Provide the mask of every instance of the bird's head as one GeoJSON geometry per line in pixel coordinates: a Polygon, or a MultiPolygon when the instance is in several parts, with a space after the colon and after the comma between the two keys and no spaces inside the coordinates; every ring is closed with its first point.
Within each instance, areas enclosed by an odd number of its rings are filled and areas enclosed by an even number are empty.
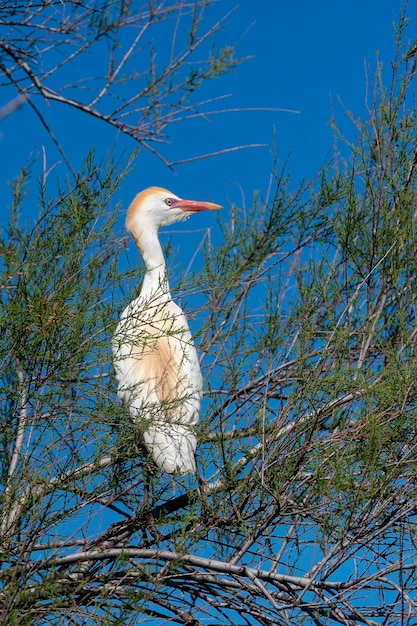
{"type": "Polygon", "coordinates": [[[150,187],[138,193],[129,207],[126,222],[126,226],[133,234],[144,229],[153,228],[157,229],[162,226],[169,225],[186,219],[194,213],[207,210],[215,210],[223,207],[215,203],[204,201],[187,200],[183,199],[163,188],[157,187],[150,187]]]}

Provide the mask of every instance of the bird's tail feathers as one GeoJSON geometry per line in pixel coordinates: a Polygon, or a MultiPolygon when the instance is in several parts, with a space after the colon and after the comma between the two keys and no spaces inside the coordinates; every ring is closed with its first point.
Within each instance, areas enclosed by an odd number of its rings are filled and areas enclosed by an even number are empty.
{"type": "Polygon", "coordinates": [[[154,423],[143,432],[143,438],[145,444],[159,468],[168,473],[176,473],[187,474],[196,472],[195,453],[197,442],[196,436],[192,430],[180,424],[167,424],[166,422],[160,425],[154,423]]]}

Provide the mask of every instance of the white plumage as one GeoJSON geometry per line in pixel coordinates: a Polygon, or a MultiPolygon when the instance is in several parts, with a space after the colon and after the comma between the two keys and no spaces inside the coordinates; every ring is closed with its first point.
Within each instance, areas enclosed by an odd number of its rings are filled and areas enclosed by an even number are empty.
{"type": "Polygon", "coordinates": [[[158,227],[187,219],[193,212],[222,208],[214,203],[184,200],[164,189],[152,186],[138,194],[128,209],[126,225],[131,232],[144,259],[146,271],[140,296],[128,305],[123,312],[113,338],[114,365],[118,384],[118,395],[128,407],[134,421],[140,426],[144,442],[159,468],[169,473],[188,473],[196,471],[195,456],[197,441],[194,429],[199,420],[203,385],[198,358],[185,316],[171,298],[164,257],[158,237],[158,227]]]}

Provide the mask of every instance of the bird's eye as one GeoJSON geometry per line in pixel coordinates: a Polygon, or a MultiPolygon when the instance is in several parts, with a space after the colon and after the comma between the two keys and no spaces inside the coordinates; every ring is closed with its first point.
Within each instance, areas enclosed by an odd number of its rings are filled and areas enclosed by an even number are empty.
{"type": "Polygon", "coordinates": [[[167,206],[171,206],[172,204],[172,198],[169,198],[169,197],[165,199],[165,203],[167,206]]]}

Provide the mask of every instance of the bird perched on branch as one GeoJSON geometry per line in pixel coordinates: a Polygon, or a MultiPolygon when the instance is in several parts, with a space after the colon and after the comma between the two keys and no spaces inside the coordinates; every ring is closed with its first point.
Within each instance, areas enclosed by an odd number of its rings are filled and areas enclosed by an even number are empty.
{"type": "Polygon", "coordinates": [[[126,307],[121,316],[113,338],[114,365],[118,384],[118,395],[127,406],[135,423],[140,427],[145,445],[159,468],[168,473],[180,473],[184,474],[196,472],[195,453],[197,441],[194,429],[199,420],[202,391],[202,379],[197,354],[186,319],[181,309],[172,301],[164,256],[158,237],[158,228],[187,219],[193,213],[221,208],[219,204],[182,199],[163,188],[151,187],[137,194],[129,208],[126,221],[127,229],[131,232],[144,260],[146,270],[140,295],[126,307]]]}

